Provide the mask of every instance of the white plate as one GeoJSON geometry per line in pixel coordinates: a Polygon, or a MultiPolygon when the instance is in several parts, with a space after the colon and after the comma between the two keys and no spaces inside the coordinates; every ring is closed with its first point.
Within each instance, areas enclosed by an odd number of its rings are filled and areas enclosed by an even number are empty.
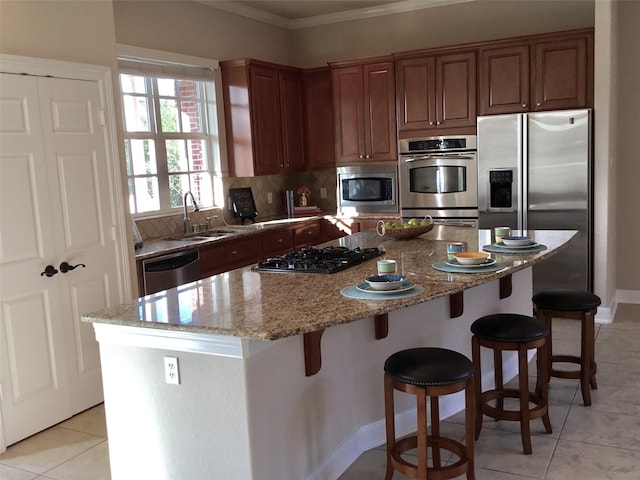
{"type": "Polygon", "coordinates": [[[508,246],[506,245],[502,242],[495,243],[494,246],[501,248],[510,249],[524,249],[537,247],[539,244],[533,241],[526,245],[515,246],[517,245],[512,246],[508,246]]]}
{"type": "Polygon", "coordinates": [[[450,260],[446,262],[446,264],[452,267],[461,268],[468,268],[487,267],[492,265],[496,263],[496,260],[491,258],[487,258],[486,261],[480,264],[473,264],[465,265],[461,264],[455,260],[450,260]]]}
{"type": "Polygon", "coordinates": [[[356,286],[357,290],[369,293],[378,294],[395,294],[402,293],[412,289],[416,286],[412,282],[404,281],[399,289],[391,290],[375,290],[371,288],[369,284],[365,282],[356,286]]]}

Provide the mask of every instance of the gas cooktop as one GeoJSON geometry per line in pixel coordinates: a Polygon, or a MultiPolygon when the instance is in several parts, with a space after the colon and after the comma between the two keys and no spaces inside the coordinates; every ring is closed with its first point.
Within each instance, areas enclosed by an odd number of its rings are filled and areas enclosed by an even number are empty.
{"type": "Polygon", "coordinates": [[[261,271],[291,273],[297,272],[312,273],[334,273],[345,269],[381,255],[383,252],[375,248],[362,248],[349,249],[345,247],[311,247],[261,261],[250,269],[254,271],[261,271]]]}

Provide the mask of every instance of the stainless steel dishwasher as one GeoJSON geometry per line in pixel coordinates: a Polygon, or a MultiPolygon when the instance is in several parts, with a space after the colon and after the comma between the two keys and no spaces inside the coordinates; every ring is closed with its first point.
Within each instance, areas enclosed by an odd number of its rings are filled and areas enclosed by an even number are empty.
{"type": "Polygon", "coordinates": [[[171,288],[200,279],[200,263],[198,250],[189,250],[172,254],[156,257],[143,261],[144,287],[144,294],[147,295],[163,290],[171,288]]]}

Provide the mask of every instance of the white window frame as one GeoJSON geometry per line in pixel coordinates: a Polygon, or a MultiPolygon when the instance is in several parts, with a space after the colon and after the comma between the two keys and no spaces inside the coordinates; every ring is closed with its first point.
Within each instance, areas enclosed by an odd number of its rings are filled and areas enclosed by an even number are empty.
{"type": "MultiPolygon", "coordinates": [[[[212,71],[212,88],[207,88],[206,95],[206,120],[209,131],[206,142],[208,152],[209,170],[212,176],[213,205],[198,205],[205,208],[222,208],[224,204],[224,196],[222,184],[222,177],[229,175],[226,163],[221,156],[221,152],[226,150],[224,143],[224,114],[221,101],[217,100],[222,98],[221,76],[218,61],[211,59],[124,45],[117,45],[117,59],[139,62],[143,67],[145,63],[150,64],[206,68],[212,71]]],[[[132,213],[133,218],[138,219],[174,215],[181,211],[182,207],[169,208],[165,205],[161,205],[161,209],[148,212],[132,213]]],[[[166,159],[158,159],[158,183],[164,183],[168,177],[166,159]],[[164,160],[164,165],[159,163],[164,160]]],[[[127,134],[123,119],[123,134],[125,138],[135,138],[136,134],[127,134]]],[[[168,185],[159,185],[159,190],[168,189],[168,185]]],[[[120,102],[122,102],[122,92],[120,91],[120,102]]]]}

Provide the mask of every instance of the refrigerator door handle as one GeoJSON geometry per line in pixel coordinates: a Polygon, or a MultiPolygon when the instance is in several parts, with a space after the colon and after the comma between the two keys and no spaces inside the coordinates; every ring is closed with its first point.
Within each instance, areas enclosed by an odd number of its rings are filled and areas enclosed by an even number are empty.
{"type": "Polygon", "coordinates": [[[528,229],[528,212],[529,204],[528,195],[529,191],[528,184],[529,169],[528,134],[528,117],[525,113],[518,117],[519,129],[522,133],[519,141],[522,142],[518,149],[518,156],[519,154],[518,164],[520,167],[520,180],[518,183],[519,187],[518,204],[518,229],[523,231],[528,229]]]}

